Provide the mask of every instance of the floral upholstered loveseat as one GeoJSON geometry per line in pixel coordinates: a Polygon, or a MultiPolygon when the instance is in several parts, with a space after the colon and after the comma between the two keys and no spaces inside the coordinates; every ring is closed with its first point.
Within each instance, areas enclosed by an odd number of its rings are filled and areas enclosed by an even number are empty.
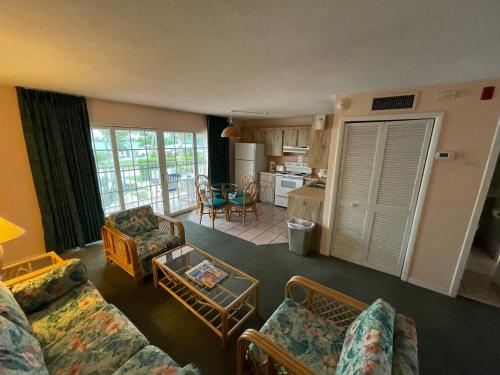
{"type": "Polygon", "coordinates": [[[418,375],[418,365],[416,327],[413,319],[395,312],[394,308],[382,299],[378,299],[369,306],[357,300],[302,277],[294,276],[287,284],[285,291],[285,299],[259,331],[247,330],[240,337],[238,343],[238,375],[256,373],[268,374],[333,375],[360,375],[365,374],[382,375],[418,375]]]}
{"type": "Polygon", "coordinates": [[[72,259],[64,262],[47,272],[12,286],[12,291],[0,282],[0,373],[6,375],[42,375],[46,374],[69,375],[99,375],[116,374],[152,375],[175,374],[196,375],[201,373],[197,367],[191,364],[182,368],[171,358],[157,347],[150,345],[145,336],[114,306],[106,302],[95,287],[88,281],[85,269],[80,260],[72,259]]]}
{"type": "Polygon", "coordinates": [[[185,236],[183,223],[167,216],[154,213],[151,205],[147,205],[114,213],[109,215],[101,231],[106,258],[110,262],[114,262],[139,281],[152,273],[152,258],[177,246],[185,244],[185,236]]]}

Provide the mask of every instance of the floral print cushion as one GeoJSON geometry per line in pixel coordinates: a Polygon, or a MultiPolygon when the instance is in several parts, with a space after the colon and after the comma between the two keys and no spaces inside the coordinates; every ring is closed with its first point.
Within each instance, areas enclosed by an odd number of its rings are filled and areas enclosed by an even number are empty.
{"type": "Polygon", "coordinates": [[[0,373],[3,375],[49,375],[45,364],[41,347],[35,338],[29,333],[19,326],[2,316],[0,316],[0,373]]]}
{"type": "Polygon", "coordinates": [[[126,210],[111,214],[106,219],[106,224],[132,237],[134,237],[158,228],[158,224],[152,208],[150,205],[149,205],[139,207],[126,210]]]}
{"type": "Polygon", "coordinates": [[[392,373],[395,375],[418,375],[418,362],[417,339],[416,326],[414,320],[411,318],[400,314],[396,314],[394,327],[393,350],[392,373]]]}
{"type": "Polygon", "coordinates": [[[158,229],[154,229],[141,235],[133,237],[137,245],[137,249],[141,260],[153,257],[154,256],[173,248],[179,245],[179,240],[177,236],[173,236],[169,234],[158,229]]]}
{"type": "Polygon", "coordinates": [[[395,313],[394,308],[382,299],[377,299],[351,323],[347,330],[341,355],[337,370],[341,374],[345,375],[364,374],[391,374],[392,368],[393,346],[394,322],[395,313]]]}
{"type": "Polygon", "coordinates": [[[50,304],[43,309],[33,313],[28,317],[32,325],[35,337],[38,339],[42,347],[44,347],[63,336],[71,329],[91,314],[103,308],[107,303],[89,280],[87,282],[72,290],[50,304]]]}
{"type": "Polygon", "coordinates": [[[114,375],[124,375],[131,374],[138,375],[161,374],[177,374],[180,366],[169,356],[164,352],[155,346],[151,345],[148,345],[137,353],[131,358],[114,373],[114,375]]]}
{"type": "MultiPolygon", "coordinates": [[[[335,374],[341,351],[344,337],[342,332],[331,322],[322,318],[291,299],[285,299],[263,326],[260,331],[319,374],[335,374]]],[[[251,345],[248,350],[253,359],[262,364],[266,359],[265,355],[255,346],[251,345]]]]}
{"type": "Polygon", "coordinates": [[[76,287],[87,281],[87,274],[83,263],[78,259],[72,259],[62,262],[61,265],[33,278],[26,281],[15,284],[12,288],[13,295],[27,314],[54,300],[60,297],[76,287]]]}
{"type": "Polygon", "coordinates": [[[55,375],[72,374],[87,375],[85,374],[100,375],[111,374],[119,368],[131,357],[148,344],[147,340],[139,330],[127,319],[125,315],[112,305],[108,305],[81,322],[64,336],[44,348],[45,358],[50,373],[55,375]]]}
{"type": "Polygon", "coordinates": [[[24,312],[18,303],[15,299],[12,293],[4,284],[0,282],[0,316],[4,317],[25,330],[29,333],[31,333],[32,329],[30,324],[24,312]]]}

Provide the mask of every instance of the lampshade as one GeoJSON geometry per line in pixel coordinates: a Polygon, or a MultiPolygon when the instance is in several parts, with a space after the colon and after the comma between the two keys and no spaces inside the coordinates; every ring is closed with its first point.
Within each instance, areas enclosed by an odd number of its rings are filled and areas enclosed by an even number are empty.
{"type": "Polygon", "coordinates": [[[221,137],[234,138],[241,138],[241,134],[238,128],[237,128],[231,124],[228,126],[222,131],[221,136],[221,137]]]}
{"type": "Polygon", "coordinates": [[[25,233],[25,230],[10,222],[0,217],[0,244],[11,240],[20,236],[25,233]]]}

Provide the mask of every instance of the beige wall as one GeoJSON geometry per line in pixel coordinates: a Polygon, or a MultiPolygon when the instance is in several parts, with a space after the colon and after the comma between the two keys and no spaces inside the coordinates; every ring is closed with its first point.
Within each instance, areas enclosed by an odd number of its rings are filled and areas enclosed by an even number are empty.
{"type": "Polygon", "coordinates": [[[92,124],[145,128],[156,128],[173,130],[206,131],[206,116],[204,115],[160,108],[98,99],[88,99],[87,102],[90,120],[92,124]]]}
{"type": "MultiPolygon", "coordinates": [[[[409,277],[409,281],[444,293],[448,293],[457,264],[475,200],[477,195],[494,134],[500,115],[500,79],[496,79],[448,85],[431,86],[401,90],[400,92],[418,92],[417,108],[411,113],[444,112],[444,119],[437,149],[456,151],[456,159],[452,161],[438,160],[434,162],[413,254],[409,277]],[[485,86],[497,86],[497,91],[493,99],[488,101],[480,101],[481,90],[485,86]],[[435,101],[436,93],[449,90],[458,90],[458,95],[455,99],[435,101]]],[[[330,155],[329,170],[333,172],[335,157],[339,122],[342,117],[367,116],[371,114],[371,98],[376,95],[392,94],[393,92],[357,93],[339,96],[351,99],[351,108],[335,115],[330,155]]],[[[329,178],[323,223],[330,231],[323,236],[321,250],[322,254],[330,254],[330,249],[331,225],[330,221],[332,192],[337,178],[329,178]]],[[[404,111],[391,111],[391,113],[404,113],[404,111]]]]}
{"type": "Polygon", "coordinates": [[[23,134],[15,87],[0,85],[0,148],[1,152],[0,163],[0,174],[1,178],[0,189],[0,216],[18,225],[27,231],[23,236],[8,242],[4,244],[5,256],[5,264],[11,263],[44,252],[44,237],[40,213],[23,134]]]}

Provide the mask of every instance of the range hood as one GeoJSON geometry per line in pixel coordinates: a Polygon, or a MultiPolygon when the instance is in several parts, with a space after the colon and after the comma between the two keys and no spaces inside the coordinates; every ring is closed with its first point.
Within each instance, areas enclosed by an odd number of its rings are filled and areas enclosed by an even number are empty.
{"type": "Polygon", "coordinates": [[[290,154],[308,154],[309,150],[309,147],[290,146],[283,146],[283,153],[290,154]]]}

